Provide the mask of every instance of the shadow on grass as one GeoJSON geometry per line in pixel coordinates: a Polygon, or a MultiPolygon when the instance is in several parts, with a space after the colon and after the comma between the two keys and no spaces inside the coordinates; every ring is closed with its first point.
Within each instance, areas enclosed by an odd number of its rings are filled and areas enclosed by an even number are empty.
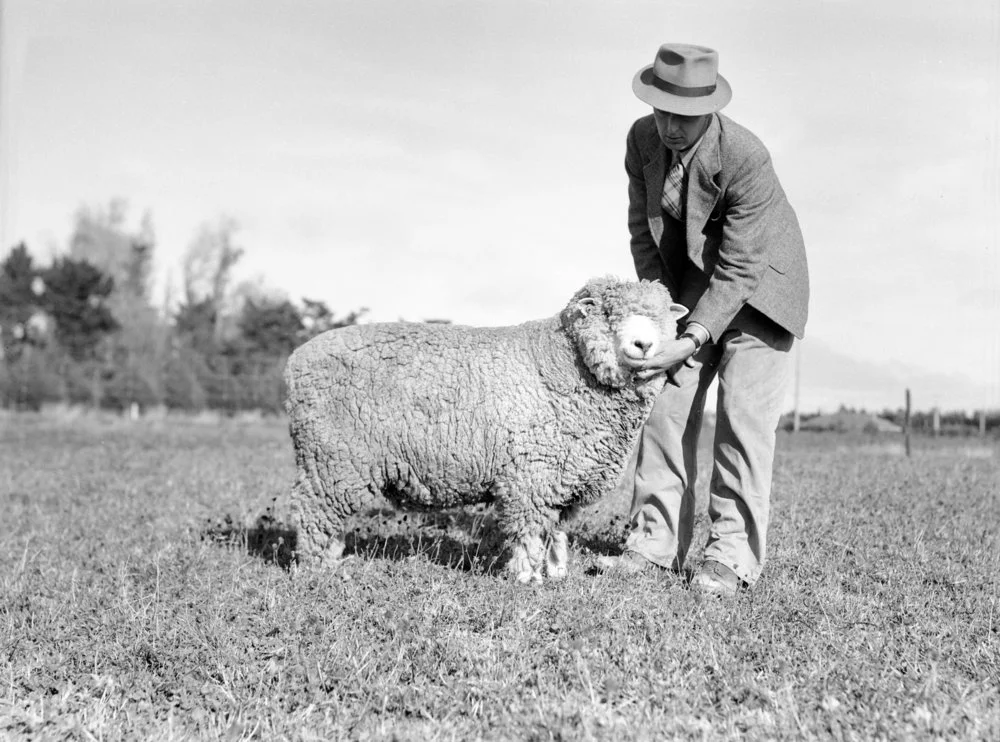
{"type": "Polygon", "coordinates": [[[589,552],[599,556],[616,556],[621,554],[629,531],[628,520],[619,515],[609,515],[605,512],[598,512],[570,521],[567,525],[571,540],[576,547],[583,552],[589,552]]]}
{"type": "Polygon", "coordinates": [[[420,556],[435,564],[462,571],[495,574],[504,562],[503,541],[488,509],[476,508],[431,512],[398,511],[387,508],[377,508],[355,518],[353,526],[345,534],[345,555],[354,555],[364,559],[383,559],[397,562],[420,556]]]}
{"type": "Polygon", "coordinates": [[[573,541],[581,551],[588,551],[598,555],[618,556],[623,552],[624,541],[619,534],[607,532],[593,533],[584,531],[573,533],[573,541]]]}
{"type": "MultiPolygon", "coordinates": [[[[482,510],[462,510],[424,513],[375,508],[353,518],[344,536],[345,545],[344,556],[355,556],[365,559],[381,559],[399,562],[422,555],[434,564],[469,572],[496,573],[504,562],[502,539],[490,515],[482,510]]],[[[228,514],[220,519],[210,519],[201,533],[202,540],[244,550],[250,555],[288,570],[296,560],[296,530],[275,519],[268,511],[256,519],[252,526],[244,525],[228,514]]]]}
{"type": "Polygon", "coordinates": [[[231,515],[227,514],[220,520],[210,520],[201,533],[202,540],[242,549],[252,556],[259,558],[266,562],[275,564],[285,570],[289,570],[295,558],[296,540],[295,530],[275,520],[268,512],[255,519],[253,526],[246,526],[235,521],[231,515]]]}

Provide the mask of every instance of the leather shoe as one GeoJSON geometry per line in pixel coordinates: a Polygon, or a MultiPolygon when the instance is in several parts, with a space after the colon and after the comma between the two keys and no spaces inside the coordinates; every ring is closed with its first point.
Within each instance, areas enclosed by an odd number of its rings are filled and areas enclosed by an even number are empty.
{"type": "Polygon", "coordinates": [[[612,572],[624,574],[638,574],[659,566],[636,552],[629,550],[618,556],[601,556],[597,558],[597,569],[602,572],[612,572]]]}
{"type": "Polygon", "coordinates": [[[731,597],[735,595],[742,582],[732,570],[719,562],[714,560],[706,560],[691,581],[691,586],[701,593],[708,595],[731,597]]]}

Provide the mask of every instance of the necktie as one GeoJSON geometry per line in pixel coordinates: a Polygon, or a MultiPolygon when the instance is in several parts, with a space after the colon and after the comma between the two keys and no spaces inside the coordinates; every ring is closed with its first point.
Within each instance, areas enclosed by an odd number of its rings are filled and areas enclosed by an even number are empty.
{"type": "Polygon", "coordinates": [[[674,155],[675,161],[668,173],[665,180],[661,203],[662,208],[677,220],[681,220],[683,211],[682,202],[682,195],[684,170],[680,155],[674,155]]]}

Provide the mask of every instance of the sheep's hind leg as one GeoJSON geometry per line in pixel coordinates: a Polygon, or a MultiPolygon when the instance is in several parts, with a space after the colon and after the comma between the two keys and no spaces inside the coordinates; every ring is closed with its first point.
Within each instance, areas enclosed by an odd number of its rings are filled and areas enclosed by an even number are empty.
{"type": "MultiPolygon", "coordinates": [[[[351,512],[350,508],[334,507],[324,490],[322,496],[316,496],[308,475],[301,475],[294,486],[292,501],[292,518],[296,533],[296,549],[300,565],[327,568],[335,567],[342,559],[345,546],[343,531],[346,517],[351,512]]],[[[348,498],[343,498],[339,492],[335,502],[340,504],[353,502],[348,498]]]]}
{"type": "Polygon", "coordinates": [[[322,524],[300,517],[296,518],[296,550],[301,564],[324,568],[335,566],[342,558],[345,544],[340,535],[342,531],[342,525],[328,517],[324,518],[322,524]]]}
{"type": "Polygon", "coordinates": [[[345,548],[345,544],[344,540],[336,536],[331,535],[328,539],[326,546],[318,555],[316,562],[317,566],[322,569],[331,569],[337,566],[343,559],[343,553],[345,548]]]}
{"type": "Polygon", "coordinates": [[[545,575],[552,579],[564,579],[568,573],[568,536],[564,531],[554,530],[546,552],[545,575]]]}

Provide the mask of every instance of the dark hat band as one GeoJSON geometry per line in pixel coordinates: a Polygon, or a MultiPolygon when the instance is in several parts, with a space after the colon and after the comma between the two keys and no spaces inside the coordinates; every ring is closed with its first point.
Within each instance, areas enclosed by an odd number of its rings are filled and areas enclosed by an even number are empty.
{"type": "Polygon", "coordinates": [[[642,73],[640,80],[645,84],[651,85],[662,91],[681,97],[687,97],[691,98],[708,96],[713,94],[717,88],[716,84],[700,87],[684,87],[676,85],[660,78],[656,75],[651,67],[642,73]]]}

